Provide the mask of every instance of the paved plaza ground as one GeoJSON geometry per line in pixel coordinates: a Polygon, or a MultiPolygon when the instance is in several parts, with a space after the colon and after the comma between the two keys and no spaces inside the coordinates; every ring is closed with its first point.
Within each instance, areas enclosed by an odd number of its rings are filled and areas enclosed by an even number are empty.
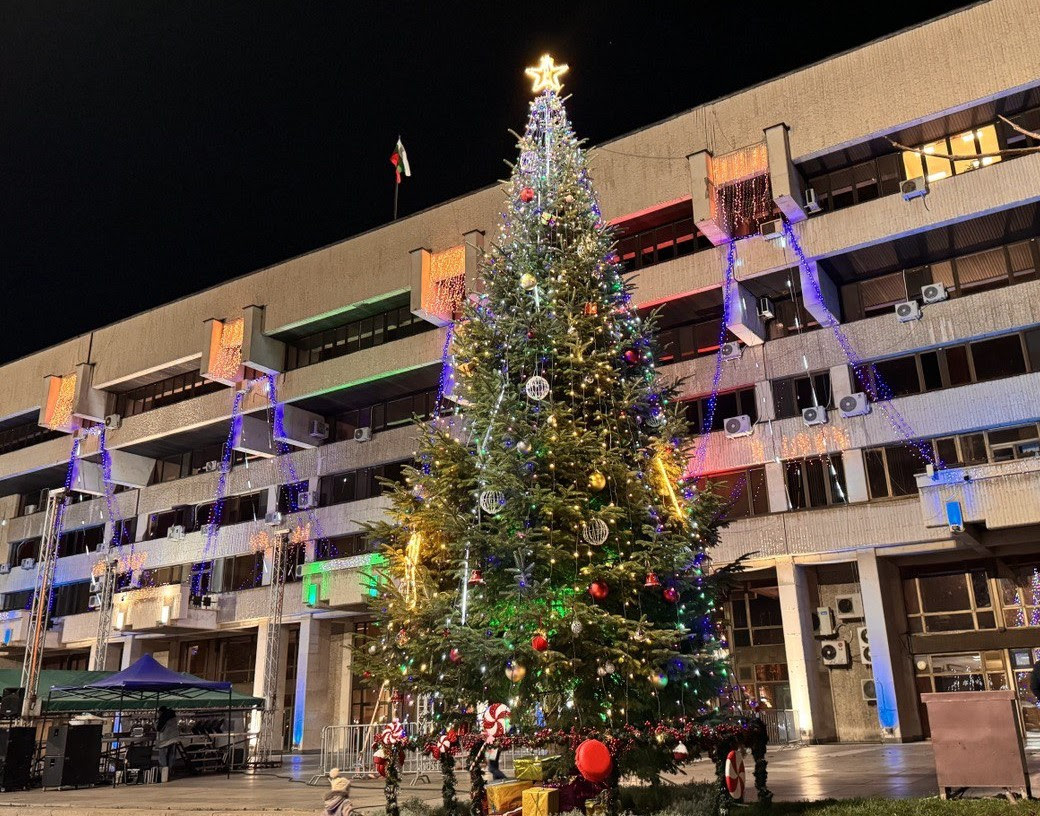
{"type": "MultiPolygon", "coordinates": [[[[156,814],[207,814],[278,813],[282,816],[314,816],[321,812],[321,800],[328,785],[309,786],[305,783],[317,772],[317,756],[287,757],[283,768],[255,774],[233,774],[230,780],[218,776],[179,779],[164,785],[133,786],[60,791],[36,791],[0,794],[0,816],[127,816],[131,813],[156,814]]],[[[769,759],[769,785],[778,800],[792,801],[873,796],[900,798],[935,796],[937,792],[931,746],[926,743],[898,745],[838,745],[773,747],[769,759]]],[[[382,780],[358,780],[353,783],[352,799],[356,808],[373,813],[383,808],[382,780]]],[[[436,774],[426,783],[403,787],[400,801],[416,797],[438,804],[441,782],[436,774]]],[[[710,780],[713,770],[710,762],[695,762],[685,780],[710,780]]],[[[1040,795],[1040,752],[1031,752],[1029,759],[1034,795],[1040,795]]]]}

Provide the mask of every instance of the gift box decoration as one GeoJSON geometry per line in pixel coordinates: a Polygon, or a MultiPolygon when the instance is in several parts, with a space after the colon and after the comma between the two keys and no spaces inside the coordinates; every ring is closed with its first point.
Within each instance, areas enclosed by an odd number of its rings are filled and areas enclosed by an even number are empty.
{"type": "Polygon", "coordinates": [[[531,781],[508,781],[490,785],[486,787],[489,808],[492,813],[504,813],[522,807],[522,796],[524,791],[532,786],[531,781]]]}
{"type": "Polygon", "coordinates": [[[545,781],[556,774],[560,763],[560,755],[552,756],[539,756],[517,757],[514,763],[514,772],[516,779],[536,782],[545,781]]]}
{"type": "Polygon", "coordinates": [[[607,812],[607,805],[605,800],[602,796],[596,798],[586,800],[585,807],[586,816],[606,816],[607,812]]]}
{"type": "Polygon", "coordinates": [[[560,812],[560,798],[558,789],[542,787],[531,787],[522,792],[522,816],[551,816],[560,812]]]}

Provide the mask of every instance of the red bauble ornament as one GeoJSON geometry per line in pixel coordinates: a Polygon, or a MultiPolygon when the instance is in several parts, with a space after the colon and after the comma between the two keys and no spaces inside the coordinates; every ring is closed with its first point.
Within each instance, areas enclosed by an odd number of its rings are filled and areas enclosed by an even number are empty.
{"type": "Polygon", "coordinates": [[[473,569],[468,580],[468,584],[471,586],[483,585],[485,582],[479,569],[473,569]]]}
{"type": "Polygon", "coordinates": [[[679,763],[687,761],[689,758],[689,751],[683,742],[679,742],[673,749],[673,759],[679,763]]]}
{"type": "Polygon", "coordinates": [[[462,655],[458,648],[454,647],[449,651],[449,659],[454,663],[459,663],[462,659],[462,655]]]}
{"type": "Polygon", "coordinates": [[[575,757],[575,763],[578,770],[584,778],[593,783],[603,783],[608,781],[613,767],[613,761],[609,750],[603,742],[595,739],[587,739],[577,746],[575,757]]]}
{"type": "Polygon", "coordinates": [[[520,200],[526,203],[530,202],[534,199],[535,195],[535,191],[530,187],[526,187],[521,190],[520,195],[520,200]]]}
{"type": "Polygon", "coordinates": [[[597,600],[603,600],[609,595],[609,588],[606,582],[601,580],[596,580],[589,586],[589,591],[593,598],[597,600]]]}
{"type": "Polygon", "coordinates": [[[529,330],[526,335],[528,339],[532,339],[536,336],[534,331],[533,330],[529,330]]]}
{"type": "Polygon", "coordinates": [[[664,599],[670,603],[675,603],[679,600],[680,594],[678,590],[674,587],[670,586],[664,589],[663,594],[664,599]]]}
{"type": "Polygon", "coordinates": [[[654,572],[649,572],[646,577],[644,585],[645,588],[656,588],[661,586],[660,581],[654,572]]]}
{"type": "Polygon", "coordinates": [[[630,364],[635,364],[639,361],[639,356],[637,351],[633,349],[629,349],[624,352],[624,360],[630,364]]]}
{"type": "Polygon", "coordinates": [[[549,643],[546,637],[542,634],[536,634],[531,641],[532,648],[538,652],[543,652],[547,650],[549,646],[549,643]]]}

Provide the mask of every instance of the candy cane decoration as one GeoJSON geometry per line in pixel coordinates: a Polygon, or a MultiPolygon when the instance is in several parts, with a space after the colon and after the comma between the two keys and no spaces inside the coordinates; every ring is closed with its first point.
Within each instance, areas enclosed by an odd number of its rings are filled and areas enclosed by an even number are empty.
{"type": "Polygon", "coordinates": [[[496,738],[504,735],[508,728],[511,711],[505,704],[500,703],[496,703],[489,706],[483,715],[482,720],[482,724],[485,736],[489,742],[496,738]]]}
{"type": "Polygon", "coordinates": [[[435,759],[440,759],[441,755],[449,752],[451,747],[451,740],[447,734],[444,734],[439,737],[436,742],[432,753],[435,759]]]}

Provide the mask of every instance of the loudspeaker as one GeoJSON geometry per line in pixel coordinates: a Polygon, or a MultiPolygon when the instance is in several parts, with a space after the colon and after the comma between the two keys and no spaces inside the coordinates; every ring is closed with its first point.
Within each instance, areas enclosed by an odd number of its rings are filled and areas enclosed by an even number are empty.
{"type": "Polygon", "coordinates": [[[12,718],[20,716],[24,698],[25,691],[24,687],[5,687],[0,694],[0,718],[12,718]]]}
{"type": "Polygon", "coordinates": [[[35,752],[35,728],[22,726],[0,730],[0,789],[7,791],[17,789],[25,790],[29,788],[32,762],[35,752]]]}
{"type": "Polygon", "coordinates": [[[53,725],[48,734],[42,784],[43,788],[54,788],[70,786],[92,785],[98,782],[102,739],[102,724],[69,725],[53,725]]]}

